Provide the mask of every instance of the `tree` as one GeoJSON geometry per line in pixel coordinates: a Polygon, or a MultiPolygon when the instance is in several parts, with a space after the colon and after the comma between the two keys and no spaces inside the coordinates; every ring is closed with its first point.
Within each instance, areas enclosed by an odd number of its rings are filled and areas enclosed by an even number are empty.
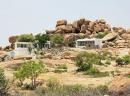
{"type": "Polygon", "coordinates": [[[63,44],[64,38],[62,35],[54,34],[56,35],[52,35],[50,38],[51,42],[55,44],[53,45],[59,45],[63,44]]]}
{"type": "Polygon", "coordinates": [[[0,68],[0,96],[8,96],[9,84],[8,86],[9,83],[7,79],[6,79],[4,74],[4,70],[0,68]]]}
{"type": "Polygon", "coordinates": [[[92,69],[93,64],[97,64],[95,63],[99,62],[99,60],[97,56],[97,54],[93,53],[85,52],[81,52],[77,55],[76,60],[76,66],[78,67],[78,71],[86,71],[90,69],[91,67],[92,69]]]}
{"type": "Polygon", "coordinates": [[[18,37],[18,41],[21,42],[34,42],[35,38],[32,34],[23,34],[19,36],[18,37]]]}
{"type": "Polygon", "coordinates": [[[43,72],[44,72],[44,66],[41,61],[33,61],[32,60],[24,62],[22,66],[18,69],[16,73],[14,74],[16,78],[20,80],[21,84],[24,84],[22,83],[24,79],[28,78],[31,79],[32,83],[32,89],[35,89],[36,87],[36,80],[39,75],[43,72]]]}
{"type": "Polygon", "coordinates": [[[20,84],[18,85],[22,86],[23,84],[24,79],[25,81],[26,75],[26,71],[22,68],[24,67],[21,67],[15,72],[14,73],[15,78],[19,80],[20,84]]]}
{"type": "Polygon", "coordinates": [[[47,34],[37,34],[35,37],[35,39],[38,44],[41,49],[45,43],[50,40],[49,35],[47,34]]]}

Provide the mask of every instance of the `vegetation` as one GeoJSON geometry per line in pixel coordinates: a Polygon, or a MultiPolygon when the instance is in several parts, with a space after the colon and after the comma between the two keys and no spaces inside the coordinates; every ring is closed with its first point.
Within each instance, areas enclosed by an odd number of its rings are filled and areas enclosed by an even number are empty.
{"type": "Polygon", "coordinates": [[[42,47],[43,49],[44,44],[48,41],[50,40],[50,38],[48,34],[37,34],[35,37],[36,43],[38,43],[38,44],[41,50],[42,47]]]}
{"type": "Polygon", "coordinates": [[[110,60],[106,60],[105,63],[105,64],[110,65],[111,63],[111,61],[110,60]]]}
{"type": "Polygon", "coordinates": [[[125,63],[129,64],[130,62],[130,56],[128,55],[126,55],[122,57],[122,59],[125,63]]]}
{"type": "Polygon", "coordinates": [[[62,35],[54,34],[56,35],[52,35],[50,38],[50,40],[55,46],[58,45],[62,45],[64,40],[64,37],[62,35]]]}
{"type": "Polygon", "coordinates": [[[33,34],[21,34],[23,35],[18,36],[18,41],[21,42],[34,42],[35,40],[35,36],[34,38],[33,34]]]}
{"type": "MultiPolygon", "coordinates": [[[[55,86],[55,81],[53,81],[54,84],[52,84],[52,82],[51,81],[51,85],[53,85],[53,86],[42,87],[38,87],[35,92],[38,96],[45,96],[43,95],[48,96],[103,96],[107,94],[108,90],[107,86],[106,85],[102,85],[95,87],[86,87],[78,84],[72,85],[59,85],[61,84],[56,85],[55,86]]],[[[49,81],[50,83],[50,80],[49,81]]],[[[57,81],[56,82],[57,84],[57,81]]]]}
{"type": "Polygon", "coordinates": [[[23,85],[23,81],[27,78],[28,78],[32,81],[31,86],[32,84],[32,89],[35,89],[36,87],[36,80],[40,73],[44,72],[44,66],[41,61],[36,61],[38,62],[34,61],[26,61],[28,62],[24,62],[22,66],[14,73],[14,75],[16,78],[17,79],[20,81],[20,85],[23,85]]]}
{"type": "Polygon", "coordinates": [[[106,35],[109,33],[107,32],[99,32],[96,37],[97,38],[101,39],[106,35]]]}
{"type": "Polygon", "coordinates": [[[91,67],[92,69],[92,65],[98,63],[99,61],[98,57],[97,59],[97,54],[93,53],[84,52],[80,52],[77,56],[75,62],[76,60],[76,65],[78,68],[77,72],[78,71],[86,71],[90,69],[91,67]]]}
{"type": "Polygon", "coordinates": [[[73,40],[72,40],[68,42],[68,46],[71,47],[75,47],[76,42],[73,40]]]}
{"type": "Polygon", "coordinates": [[[97,57],[99,60],[100,61],[96,64],[102,65],[102,63],[103,65],[102,60],[106,60],[111,59],[111,53],[107,51],[98,51],[97,54],[98,52],[97,57]]]}
{"type": "Polygon", "coordinates": [[[5,78],[4,71],[4,70],[0,68],[0,96],[8,96],[10,94],[8,93],[9,87],[9,81],[5,78]]]}
{"type": "Polygon", "coordinates": [[[119,65],[125,65],[130,63],[130,56],[128,55],[126,55],[122,57],[116,59],[116,63],[119,65]]]}
{"type": "Polygon", "coordinates": [[[66,64],[60,64],[62,65],[58,65],[55,70],[56,74],[57,73],[67,72],[67,68],[68,69],[66,64]]]}
{"type": "Polygon", "coordinates": [[[95,67],[92,68],[85,72],[85,75],[89,75],[95,77],[100,77],[109,76],[109,73],[107,72],[101,72],[95,67]]]}

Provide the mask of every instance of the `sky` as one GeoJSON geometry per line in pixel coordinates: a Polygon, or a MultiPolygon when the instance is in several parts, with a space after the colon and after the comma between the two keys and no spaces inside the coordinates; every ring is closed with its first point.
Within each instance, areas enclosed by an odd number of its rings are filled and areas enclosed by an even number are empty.
{"type": "Polygon", "coordinates": [[[37,34],[38,33],[44,32],[44,30],[49,29],[54,29],[55,27],[56,21],[60,19],[65,19],[71,22],[72,22],[81,18],[85,18],[90,20],[94,20],[103,18],[104,19],[112,26],[122,27],[126,28],[130,28],[130,0],[0,0],[0,46],[5,46],[9,44],[8,39],[9,36],[22,34],[29,33],[37,34]]]}

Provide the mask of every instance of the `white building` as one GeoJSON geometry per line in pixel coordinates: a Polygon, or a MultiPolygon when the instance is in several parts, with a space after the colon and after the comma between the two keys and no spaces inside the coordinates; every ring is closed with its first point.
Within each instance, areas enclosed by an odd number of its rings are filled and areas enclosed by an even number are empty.
{"type": "Polygon", "coordinates": [[[16,42],[15,44],[15,48],[13,52],[15,53],[12,53],[12,55],[17,56],[27,56],[31,55],[31,52],[29,50],[32,50],[33,46],[33,43],[29,42],[16,42]],[[29,49],[29,48],[30,48],[31,49],[29,49]]]}
{"type": "Polygon", "coordinates": [[[76,47],[79,48],[92,48],[90,49],[98,48],[102,48],[103,43],[102,45],[102,39],[92,38],[90,39],[86,38],[84,39],[78,39],[76,42],[76,47]]]}

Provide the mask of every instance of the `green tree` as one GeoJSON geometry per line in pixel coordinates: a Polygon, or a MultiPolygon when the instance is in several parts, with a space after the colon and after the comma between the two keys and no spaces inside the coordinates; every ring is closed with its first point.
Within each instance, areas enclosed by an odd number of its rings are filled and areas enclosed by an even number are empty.
{"type": "Polygon", "coordinates": [[[14,71],[14,75],[16,79],[18,79],[20,83],[19,86],[22,86],[23,84],[24,79],[25,81],[26,75],[26,71],[24,71],[23,67],[20,67],[15,73],[14,71]]]}
{"type": "Polygon", "coordinates": [[[6,79],[4,74],[4,70],[0,68],[0,96],[8,96],[9,84],[8,80],[6,79]]]}
{"type": "Polygon", "coordinates": [[[36,80],[39,75],[43,72],[44,72],[44,66],[41,61],[33,61],[32,60],[24,62],[22,66],[21,65],[20,70],[19,68],[15,74],[14,74],[16,78],[20,80],[21,84],[24,84],[22,83],[25,78],[27,78],[31,79],[32,83],[32,89],[35,89],[36,87],[36,80]]]}
{"type": "Polygon", "coordinates": [[[40,48],[43,48],[43,46],[46,42],[50,40],[50,38],[48,34],[37,34],[35,37],[35,39],[38,44],[40,48]]]}
{"type": "Polygon", "coordinates": [[[21,42],[34,42],[35,38],[32,34],[23,34],[19,36],[18,37],[18,41],[21,42]]]}
{"type": "Polygon", "coordinates": [[[52,35],[50,38],[51,42],[55,44],[53,45],[62,45],[64,41],[64,37],[62,35],[54,34],[56,35],[52,35]]]}

